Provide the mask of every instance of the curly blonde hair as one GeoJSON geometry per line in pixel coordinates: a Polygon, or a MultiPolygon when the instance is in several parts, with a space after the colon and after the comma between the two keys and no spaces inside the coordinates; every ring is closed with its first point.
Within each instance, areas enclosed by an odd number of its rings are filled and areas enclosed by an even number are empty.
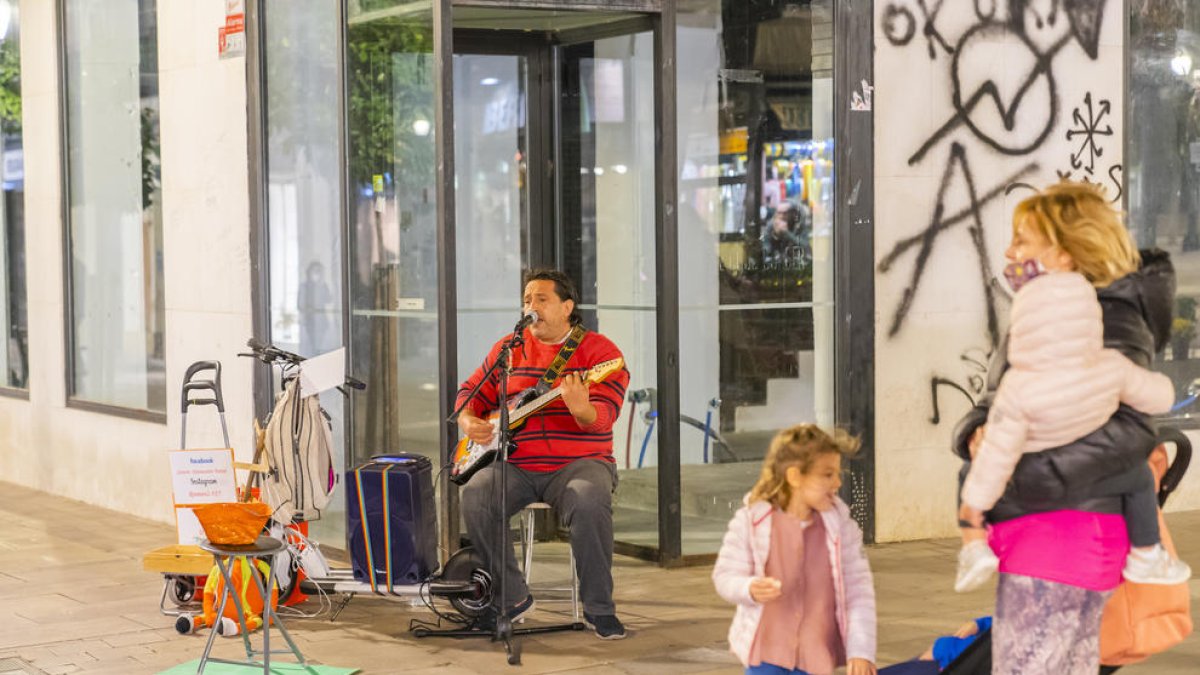
{"type": "Polygon", "coordinates": [[[802,473],[808,473],[819,456],[827,454],[839,454],[845,457],[854,456],[862,441],[844,430],[835,428],[829,433],[814,424],[801,424],[780,431],[775,436],[770,445],[758,480],[750,491],[749,502],[767,501],[777,508],[786,508],[791,498],[791,489],[786,479],[786,470],[792,466],[798,466],[802,473]]]}
{"type": "Polygon", "coordinates": [[[1013,231],[1024,223],[1043,235],[1053,245],[1071,256],[1077,270],[1097,288],[1102,288],[1139,268],[1140,257],[1130,235],[1122,222],[1121,214],[1109,204],[1102,188],[1094,184],[1064,180],[1017,204],[1013,217],[1013,231]]]}

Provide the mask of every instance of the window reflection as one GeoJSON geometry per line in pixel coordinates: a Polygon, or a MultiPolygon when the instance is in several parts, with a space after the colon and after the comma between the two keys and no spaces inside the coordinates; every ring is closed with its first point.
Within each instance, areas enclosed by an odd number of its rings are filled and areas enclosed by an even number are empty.
{"type": "Polygon", "coordinates": [[[0,385],[15,388],[28,387],[27,311],[25,275],[24,179],[19,23],[18,8],[13,0],[0,0],[0,154],[0,175],[4,192],[0,201],[0,276],[0,329],[5,338],[0,348],[0,385]]]}
{"type": "Polygon", "coordinates": [[[72,396],[77,399],[141,410],[165,412],[163,240],[160,168],[156,9],[154,0],[67,0],[64,9],[68,174],[71,280],[72,396]]]}
{"type": "Polygon", "coordinates": [[[715,552],[726,524],[755,478],[770,437],[778,428],[804,421],[832,423],[833,299],[831,228],[833,213],[832,62],[832,3],[761,0],[697,0],[680,4],[677,39],[681,55],[678,71],[678,134],[680,178],[680,300],[681,368],[681,441],[684,554],[715,552]]]}
{"type": "MultiPolygon", "coordinates": [[[[267,221],[270,277],[271,341],[279,347],[311,358],[342,346],[342,260],[340,216],[341,177],[338,152],[338,83],[337,62],[338,18],[337,3],[326,0],[305,3],[304,11],[296,11],[294,0],[270,0],[263,5],[266,127],[267,221]]],[[[334,431],[334,467],[340,472],[345,469],[344,398],[338,391],[321,394],[322,407],[330,414],[334,431]]],[[[335,498],[321,520],[313,524],[313,534],[324,542],[336,542],[344,539],[343,502],[335,498]]]]}
{"type": "Polygon", "coordinates": [[[1157,367],[1174,379],[1181,398],[1200,372],[1200,354],[1197,350],[1197,303],[1200,298],[1200,5],[1182,0],[1136,0],[1130,3],[1129,144],[1127,171],[1129,226],[1140,248],[1159,247],[1171,253],[1177,276],[1177,294],[1170,342],[1157,367]]]}

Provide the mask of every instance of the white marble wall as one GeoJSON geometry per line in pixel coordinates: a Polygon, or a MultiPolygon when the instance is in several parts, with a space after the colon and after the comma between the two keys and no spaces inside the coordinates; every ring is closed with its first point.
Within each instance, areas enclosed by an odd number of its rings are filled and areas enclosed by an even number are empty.
{"type": "MultiPolygon", "coordinates": [[[[231,436],[240,456],[249,457],[252,413],[249,362],[234,356],[251,332],[245,66],[243,58],[217,59],[217,28],[224,22],[224,3],[217,0],[160,0],[158,10],[167,328],[167,425],[140,421],[66,408],[62,264],[62,227],[60,154],[55,2],[23,0],[21,18],[28,256],[30,400],[0,398],[0,478],[117,510],[165,521],[172,520],[166,452],[179,444],[179,388],[185,367],[199,359],[220,359],[225,366],[224,389],[231,436]]],[[[214,447],[222,444],[214,411],[203,407],[190,417],[191,445],[214,447]]]]}
{"type": "Polygon", "coordinates": [[[1123,117],[1123,3],[1117,0],[919,3],[915,0],[882,0],[876,3],[875,44],[876,271],[876,530],[879,541],[953,535],[957,461],[949,452],[949,432],[983,387],[983,368],[1008,315],[1008,302],[1002,280],[1003,252],[1010,236],[1012,208],[1030,191],[1018,186],[1006,197],[1005,188],[1019,182],[1041,187],[1064,175],[1101,183],[1115,200],[1120,195],[1123,117]],[[935,396],[940,416],[934,420],[935,396]],[[1094,135],[1074,133],[1092,128],[1094,135]]]}

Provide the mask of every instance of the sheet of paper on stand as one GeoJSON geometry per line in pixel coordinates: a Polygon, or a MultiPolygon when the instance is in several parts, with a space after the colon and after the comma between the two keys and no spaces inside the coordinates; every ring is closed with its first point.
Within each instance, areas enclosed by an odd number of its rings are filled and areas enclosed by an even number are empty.
{"type": "Polygon", "coordinates": [[[323,392],[344,384],[346,368],[345,359],[345,348],[340,348],[327,353],[307,359],[300,365],[301,375],[301,389],[302,397],[306,397],[323,392]]]}

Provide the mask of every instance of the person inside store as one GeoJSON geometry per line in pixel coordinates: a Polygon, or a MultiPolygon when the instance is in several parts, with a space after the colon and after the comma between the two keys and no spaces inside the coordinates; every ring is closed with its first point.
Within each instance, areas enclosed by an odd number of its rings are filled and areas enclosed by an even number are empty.
{"type": "Polygon", "coordinates": [[[782,201],[778,205],[770,222],[764,229],[762,239],[763,260],[764,264],[780,265],[798,261],[805,250],[803,219],[805,209],[790,201],[782,201]]]}
{"type": "MultiPolygon", "coordinates": [[[[614,608],[612,572],[613,542],[612,497],[617,481],[612,429],[620,412],[630,377],[625,367],[598,382],[589,384],[586,374],[593,366],[623,357],[617,346],[601,333],[583,328],[575,285],[567,275],[557,270],[538,270],[526,274],[522,309],[538,316],[523,332],[524,344],[512,350],[509,398],[550,379],[561,391],[561,397],[529,417],[513,436],[515,450],[510,453],[507,470],[507,503],[501,505],[497,462],[482,469],[469,478],[460,496],[468,535],[495,578],[504,573],[507,607],[495,608],[514,622],[532,610],[535,602],[518,568],[512,545],[504,546],[499,524],[535,501],[549,503],[569,530],[586,622],[602,640],[622,639],[627,633],[614,608]],[[569,357],[556,379],[552,368],[559,353],[569,357]]],[[[484,378],[510,334],[498,339],[480,366],[459,388],[457,406],[462,406],[475,386],[483,381],[477,395],[467,403],[457,421],[463,435],[477,443],[490,443],[497,429],[486,417],[498,408],[498,375],[484,378]]]]}

